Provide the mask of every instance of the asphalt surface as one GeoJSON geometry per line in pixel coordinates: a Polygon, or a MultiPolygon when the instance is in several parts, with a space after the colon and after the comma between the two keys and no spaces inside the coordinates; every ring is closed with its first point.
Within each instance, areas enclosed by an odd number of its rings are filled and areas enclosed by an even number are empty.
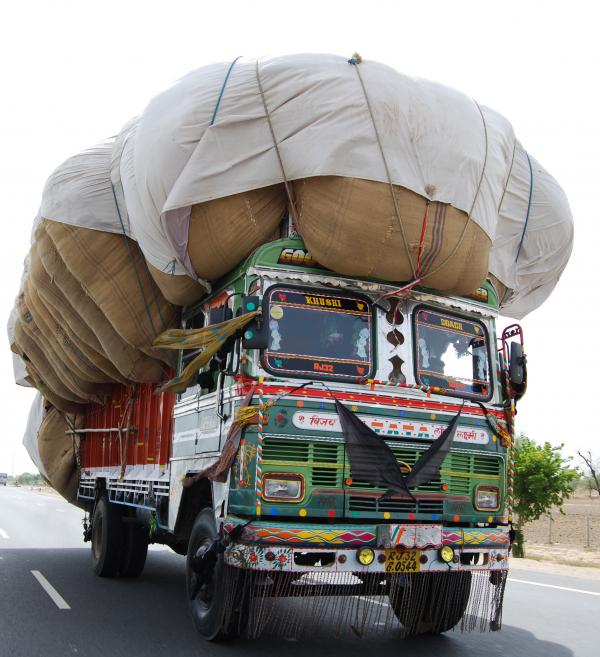
{"type": "Polygon", "coordinates": [[[82,542],[82,512],[56,497],[13,487],[0,487],[0,657],[63,657],[74,654],[89,657],[185,657],[201,655],[220,657],[280,657],[284,650],[287,657],[365,657],[365,652],[382,657],[404,655],[414,657],[598,657],[600,642],[600,581],[513,569],[507,586],[502,632],[462,634],[454,631],[442,636],[402,639],[393,633],[362,639],[351,634],[342,638],[326,637],[330,629],[325,618],[317,639],[295,640],[266,635],[255,641],[240,639],[224,644],[208,644],[197,636],[188,617],[184,579],[184,559],[161,546],[151,549],[143,576],[138,580],[110,580],[98,578],[91,571],[89,545],[82,542]]]}

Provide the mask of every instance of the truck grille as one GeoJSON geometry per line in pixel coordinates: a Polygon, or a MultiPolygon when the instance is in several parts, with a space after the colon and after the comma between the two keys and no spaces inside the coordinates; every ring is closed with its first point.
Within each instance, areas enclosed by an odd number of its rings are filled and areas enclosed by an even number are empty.
{"type": "Polygon", "coordinates": [[[348,507],[350,511],[359,511],[365,513],[381,513],[385,512],[396,513],[412,513],[435,514],[442,514],[443,510],[443,500],[427,500],[419,499],[416,503],[411,500],[403,500],[392,499],[381,501],[377,498],[355,495],[349,495],[348,507]]]}
{"type": "Polygon", "coordinates": [[[344,447],[342,443],[308,441],[267,436],[264,441],[263,450],[263,466],[269,466],[275,469],[279,466],[294,466],[308,470],[307,477],[313,487],[342,489],[343,483],[344,457],[344,447]]]}
{"type": "MultiPolygon", "coordinates": [[[[324,442],[294,439],[266,435],[263,448],[263,464],[267,470],[289,467],[295,469],[302,468],[313,487],[342,489],[344,479],[350,477],[349,465],[345,464],[344,444],[340,442],[324,442]]],[[[500,480],[503,472],[503,462],[500,456],[451,452],[444,462],[440,478],[413,490],[414,494],[439,492],[441,483],[448,483],[448,494],[467,496],[471,490],[471,480],[474,476],[500,480]]],[[[390,500],[379,503],[372,497],[360,493],[378,491],[365,481],[353,480],[350,488],[350,509],[361,510],[373,509],[380,511],[404,510],[405,505],[408,512],[418,512],[407,507],[416,505],[410,500],[390,500]],[[390,504],[393,508],[383,508],[390,504]]],[[[398,462],[412,467],[427,447],[390,446],[398,462]]],[[[440,505],[442,502],[422,500],[418,504],[420,513],[438,513],[433,509],[422,510],[421,505],[440,505]]]]}

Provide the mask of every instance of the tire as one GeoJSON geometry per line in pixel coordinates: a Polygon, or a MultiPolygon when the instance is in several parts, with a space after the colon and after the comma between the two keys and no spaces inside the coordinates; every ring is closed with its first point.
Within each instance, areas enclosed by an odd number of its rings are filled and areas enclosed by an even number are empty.
{"type": "Polygon", "coordinates": [[[186,582],[187,594],[190,612],[194,626],[201,636],[209,641],[219,641],[238,635],[243,625],[246,614],[234,604],[235,609],[225,610],[226,590],[225,582],[235,586],[225,575],[229,568],[224,562],[223,554],[218,555],[210,581],[198,585],[198,576],[191,565],[198,552],[212,545],[217,536],[216,525],[212,509],[205,509],[198,514],[191,531],[186,560],[186,582]]]}
{"type": "Polygon", "coordinates": [[[120,509],[115,505],[110,503],[104,495],[98,500],[94,512],[92,524],[91,549],[94,572],[101,577],[117,577],[120,572],[126,550],[124,526],[120,509]]]}
{"type": "Polygon", "coordinates": [[[394,588],[394,594],[390,596],[390,603],[398,619],[405,628],[409,635],[434,634],[440,634],[450,630],[460,622],[466,610],[469,601],[472,576],[471,572],[457,572],[459,573],[426,574],[419,576],[404,577],[404,584],[394,588]]]}
{"type": "Polygon", "coordinates": [[[124,526],[124,540],[125,548],[123,552],[122,559],[119,570],[119,575],[123,577],[136,578],[142,574],[146,561],[149,543],[148,538],[148,528],[142,525],[135,523],[129,523],[124,526]]]}

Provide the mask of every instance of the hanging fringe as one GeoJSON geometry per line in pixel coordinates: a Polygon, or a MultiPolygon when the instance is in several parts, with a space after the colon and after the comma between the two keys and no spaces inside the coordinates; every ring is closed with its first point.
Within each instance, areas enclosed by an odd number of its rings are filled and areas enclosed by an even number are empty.
{"type": "Polygon", "coordinates": [[[234,335],[254,319],[257,315],[261,314],[261,310],[257,310],[226,321],[199,329],[170,329],[160,334],[153,342],[153,346],[170,349],[202,349],[201,353],[196,356],[184,369],[180,374],[162,385],[157,392],[161,393],[166,391],[183,392],[191,383],[198,370],[207,365],[212,358],[230,337],[234,335]]]}
{"type": "Polygon", "coordinates": [[[223,591],[222,626],[227,633],[257,638],[263,633],[306,638],[316,635],[330,634],[341,635],[349,630],[360,637],[391,631],[406,636],[429,633],[436,634],[453,629],[465,632],[499,631],[507,571],[486,571],[400,574],[306,573],[263,572],[244,570],[225,564],[219,584],[223,591]]]}

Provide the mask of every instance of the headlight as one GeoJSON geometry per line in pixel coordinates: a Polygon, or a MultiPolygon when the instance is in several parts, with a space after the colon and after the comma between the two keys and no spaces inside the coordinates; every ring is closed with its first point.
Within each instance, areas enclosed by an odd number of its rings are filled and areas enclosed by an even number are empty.
{"type": "Polygon", "coordinates": [[[476,488],[475,501],[475,507],[479,510],[498,510],[499,506],[499,489],[496,487],[484,486],[480,486],[476,488]]]}
{"type": "Polygon", "coordinates": [[[364,566],[367,566],[374,562],[375,556],[374,550],[370,548],[360,548],[357,552],[357,559],[360,564],[364,566]]]}
{"type": "Polygon", "coordinates": [[[448,563],[452,562],[454,558],[454,549],[450,546],[446,545],[439,549],[438,552],[439,557],[443,562],[448,563]]]}
{"type": "Polygon", "coordinates": [[[304,494],[303,478],[298,475],[275,475],[265,474],[263,477],[263,498],[267,501],[301,501],[304,494]]]}

